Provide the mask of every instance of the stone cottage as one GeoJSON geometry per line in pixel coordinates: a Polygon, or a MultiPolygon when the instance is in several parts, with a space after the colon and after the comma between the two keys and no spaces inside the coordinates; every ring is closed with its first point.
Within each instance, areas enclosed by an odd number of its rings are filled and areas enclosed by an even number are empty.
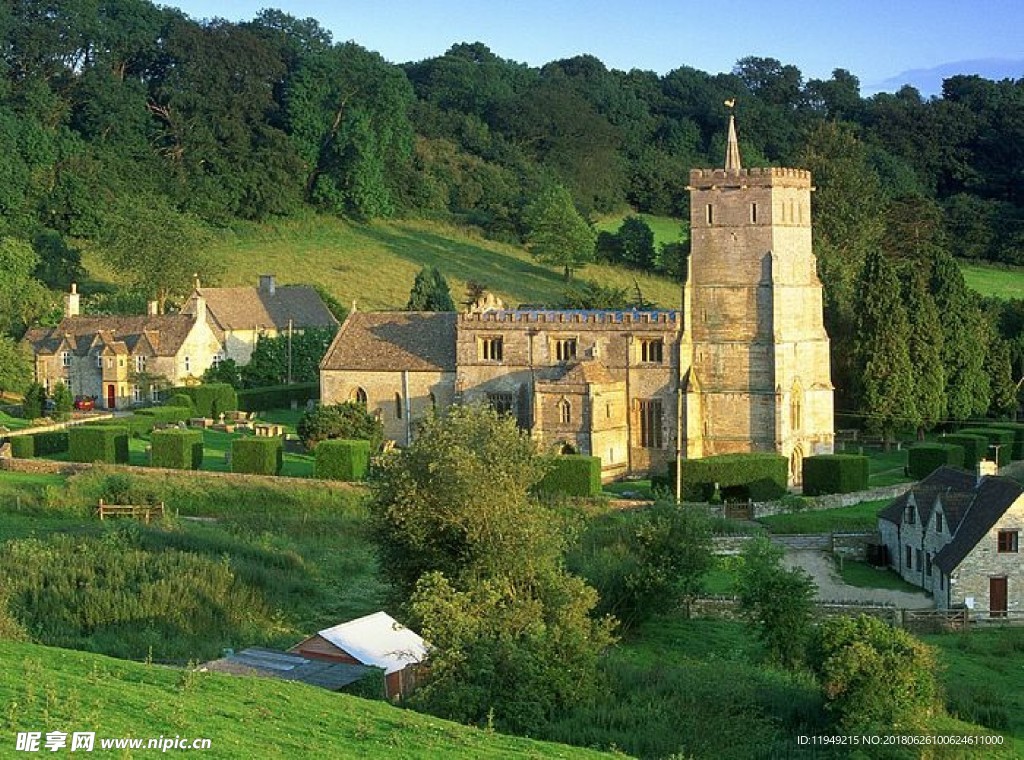
{"type": "Polygon", "coordinates": [[[939,468],[881,511],[878,524],[890,566],[906,580],[931,593],[938,609],[964,608],[987,613],[993,617],[1005,617],[1008,611],[1024,610],[1024,569],[1019,552],[1019,535],[1024,526],[1024,490],[1015,480],[997,476],[994,462],[981,461],[975,474],[950,467],[939,468]]]}
{"type": "Polygon", "coordinates": [[[546,448],[600,456],[604,478],[663,470],[672,458],[771,450],[789,458],[791,483],[801,482],[803,456],[833,451],[833,390],[830,378],[828,337],[822,323],[822,292],[811,244],[810,173],[796,169],[743,169],[734,122],[730,119],[725,168],[690,171],[692,247],[679,311],[580,311],[506,307],[494,298],[482,300],[465,314],[353,313],[339,331],[321,366],[322,402],[331,404],[352,399],[364,401],[384,422],[386,434],[402,446],[415,434],[415,419],[427,408],[481,399],[510,414],[546,448]]]}

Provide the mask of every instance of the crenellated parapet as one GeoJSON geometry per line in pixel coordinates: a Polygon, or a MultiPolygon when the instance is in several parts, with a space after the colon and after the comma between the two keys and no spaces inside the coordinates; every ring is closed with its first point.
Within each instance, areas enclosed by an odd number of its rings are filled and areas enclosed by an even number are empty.
{"type": "Polygon", "coordinates": [[[495,310],[479,313],[461,313],[458,317],[459,326],[469,327],[482,325],[493,326],[499,325],[512,329],[518,326],[529,328],[541,325],[570,325],[603,329],[613,326],[620,328],[624,326],[661,326],[673,329],[681,323],[681,314],[676,311],[616,311],[594,310],[518,310],[495,310]]]}
{"type": "Polygon", "coordinates": [[[737,171],[722,169],[691,169],[690,174],[690,190],[709,190],[721,188],[775,187],[811,188],[811,174],[808,170],[792,168],[772,167],[746,168],[737,171]]]}

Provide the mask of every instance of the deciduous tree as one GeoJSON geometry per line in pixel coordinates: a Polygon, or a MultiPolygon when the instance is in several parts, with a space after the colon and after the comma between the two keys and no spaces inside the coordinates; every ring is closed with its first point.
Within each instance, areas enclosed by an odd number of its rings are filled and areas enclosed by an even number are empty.
{"type": "Polygon", "coordinates": [[[525,210],[523,221],[527,230],[526,239],[527,247],[542,262],[563,267],[565,279],[570,280],[574,271],[594,260],[596,235],[592,227],[577,211],[567,190],[560,186],[554,186],[542,192],[525,210]]]}

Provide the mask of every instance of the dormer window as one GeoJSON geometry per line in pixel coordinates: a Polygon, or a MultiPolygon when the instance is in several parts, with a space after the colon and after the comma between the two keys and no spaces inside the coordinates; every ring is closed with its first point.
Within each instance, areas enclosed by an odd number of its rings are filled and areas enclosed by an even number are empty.
{"type": "Polygon", "coordinates": [[[908,504],[905,509],[904,518],[904,522],[907,524],[913,524],[916,522],[914,505],[908,504]]]}
{"type": "Polygon", "coordinates": [[[69,367],[71,364],[71,351],[63,351],[60,353],[61,365],[64,367],[69,367]]]}
{"type": "Polygon", "coordinates": [[[943,518],[941,513],[936,513],[935,518],[935,529],[937,533],[942,533],[943,529],[943,518]]]}
{"type": "Polygon", "coordinates": [[[142,373],[146,371],[146,357],[141,355],[135,357],[135,372],[142,373]]]}
{"type": "Polygon", "coordinates": [[[101,354],[97,353],[95,357],[96,367],[102,369],[103,363],[103,358],[101,354]]]}

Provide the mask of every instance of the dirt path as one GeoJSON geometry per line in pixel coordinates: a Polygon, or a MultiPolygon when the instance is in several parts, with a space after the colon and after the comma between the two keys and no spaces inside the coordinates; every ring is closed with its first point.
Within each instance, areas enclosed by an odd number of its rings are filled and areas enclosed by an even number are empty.
{"type": "MultiPolygon", "coordinates": [[[[800,566],[811,575],[818,587],[817,599],[823,601],[848,601],[891,604],[899,608],[915,609],[934,608],[934,601],[924,592],[907,592],[884,589],[861,588],[846,584],[839,576],[833,560],[829,554],[820,551],[800,550],[788,550],[784,558],[784,564],[788,567],[800,566]]],[[[883,569],[877,572],[888,572],[883,569]]]]}

